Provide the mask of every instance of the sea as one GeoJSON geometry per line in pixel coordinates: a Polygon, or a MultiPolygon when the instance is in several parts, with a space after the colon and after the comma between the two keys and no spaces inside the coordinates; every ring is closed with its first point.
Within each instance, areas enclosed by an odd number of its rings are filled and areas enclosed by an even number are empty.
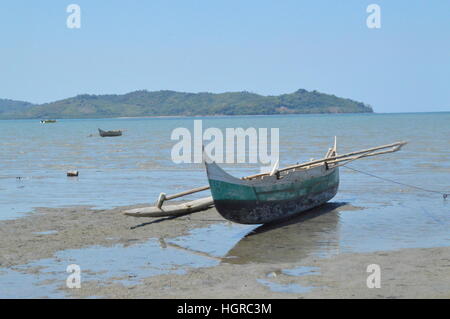
{"type": "MultiPolygon", "coordinates": [[[[340,190],[330,204],[353,207],[325,217],[321,225],[313,229],[299,225],[286,227],[277,238],[285,245],[276,253],[267,254],[268,241],[262,236],[243,237],[258,226],[235,225],[231,227],[218,224],[196,232],[176,243],[195,248],[195,238],[221,238],[219,246],[198,248],[207,250],[218,257],[233,255],[233,262],[268,262],[272,257],[284,262],[294,255],[299,246],[291,247],[287,244],[301,231],[311,233],[310,253],[321,255],[332,247],[342,252],[359,252],[392,250],[406,248],[450,246],[450,195],[446,200],[444,194],[450,194],[450,113],[437,113],[285,115],[263,116],[86,119],[63,119],[51,124],[41,124],[39,120],[0,120],[0,220],[19,218],[39,207],[51,207],[88,206],[99,209],[146,203],[153,204],[161,192],[171,194],[208,184],[202,163],[174,163],[172,150],[179,140],[172,138],[175,129],[184,128],[193,133],[194,121],[201,120],[203,129],[216,128],[225,133],[227,128],[279,128],[279,167],[323,157],[336,138],[338,153],[344,153],[399,141],[409,142],[400,152],[358,160],[340,168],[340,190]],[[123,135],[119,137],[101,138],[98,133],[98,128],[105,130],[123,130],[123,135]],[[66,177],[68,170],[78,170],[79,177],[66,177]]],[[[258,163],[223,164],[223,168],[236,177],[258,173],[261,167],[258,163]]],[[[210,195],[207,191],[189,197],[196,198],[210,195]]]]}

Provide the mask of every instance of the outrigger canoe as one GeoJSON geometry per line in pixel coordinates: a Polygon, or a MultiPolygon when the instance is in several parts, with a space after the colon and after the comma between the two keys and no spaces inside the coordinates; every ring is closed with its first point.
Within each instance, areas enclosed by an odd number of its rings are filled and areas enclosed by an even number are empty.
{"type": "Polygon", "coordinates": [[[235,178],[227,173],[205,155],[205,163],[209,185],[195,188],[171,195],[161,193],[154,206],[134,209],[125,211],[126,215],[137,217],[152,217],[177,216],[199,212],[214,206],[221,216],[228,220],[238,223],[249,224],[265,224],[291,216],[324,204],[335,196],[339,187],[339,167],[353,161],[364,158],[396,152],[408,143],[402,141],[343,154],[336,154],[336,138],[334,146],[328,150],[324,158],[303,163],[291,165],[280,169],[274,167],[270,173],[262,173],[240,178],[235,178]],[[177,205],[162,205],[168,201],[206,190],[210,190],[212,196],[177,205]]]}
{"type": "MultiPolygon", "coordinates": [[[[216,163],[205,161],[206,169],[211,192],[216,209],[225,219],[242,224],[262,224],[272,222],[313,208],[323,204],[330,200],[336,195],[339,185],[339,169],[337,164],[324,162],[309,166],[297,168],[256,177],[252,179],[242,179],[231,176],[222,169],[216,163]]],[[[327,152],[326,158],[333,158],[336,154],[336,143],[334,148],[327,152]]]]}

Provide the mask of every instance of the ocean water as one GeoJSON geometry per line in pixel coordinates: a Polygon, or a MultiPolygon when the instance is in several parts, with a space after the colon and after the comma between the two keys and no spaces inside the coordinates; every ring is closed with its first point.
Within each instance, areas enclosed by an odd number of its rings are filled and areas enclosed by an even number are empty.
{"type": "MultiPolygon", "coordinates": [[[[342,167],[340,171],[341,180],[339,192],[327,205],[275,226],[241,225],[229,223],[219,223],[205,228],[193,229],[188,235],[169,239],[160,247],[153,238],[147,243],[134,247],[92,247],[58,252],[54,259],[38,261],[45,271],[35,278],[13,270],[0,269],[0,283],[17,283],[10,288],[8,296],[17,297],[26,285],[26,297],[59,296],[54,287],[30,286],[32,281],[36,286],[45,276],[60,284],[66,276],[65,272],[57,273],[68,263],[76,262],[100,272],[105,264],[111,265],[106,277],[130,273],[130,265],[119,258],[115,262],[99,263],[99,258],[127,255],[136,262],[131,283],[152,274],[169,273],[175,269],[183,271],[193,267],[213,267],[221,263],[297,263],[299,268],[282,270],[287,274],[299,277],[306,272],[301,259],[311,255],[323,257],[344,252],[365,252],[450,245],[450,195],[446,201],[440,193],[429,192],[382,180],[342,167]],[[171,267],[159,265],[162,260],[171,267]]],[[[18,218],[35,207],[56,207],[82,205],[104,208],[155,201],[160,192],[172,193],[207,184],[205,171],[201,164],[174,164],[171,159],[171,150],[177,141],[170,140],[172,131],[177,127],[193,128],[194,118],[146,118],[138,119],[62,120],[56,123],[43,125],[34,120],[0,121],[0,219],[18,218]],[[100,138],[96,128],[124,130],[123,137],[100,138]],[[73,168],[80,171],[79,177],[69,179],[65,173],[73,168]]],[[[280,166],[322,157],[337,136],[339,154],[403,140],[410,142],[399,152],[356,161],[349,164],[351,168],[387,179],[428,189],[450,193],[450,113],[424,113],[420,114],[365,114],[220,117],[195,118],[203,120],[203,128],[280,128],[280,166]]],[[[259,164],[223,165],[232,175],[241,176],[259,172],[259,164]]],[[[259,282],[275,291],[301,292],[310,287],[277,287],[266,278],[259,282]]],[[[191,197],[208,196],[208,191],[191,197]]]]}
{"type": "MultiPolygon", "coordinates": [[[[220,128],[225,135],[225,128],[279,128],[280,167],[322,157],[337,136],[338,153],[343,153],[398,141],[409,141],[400,152],[354,161],[347,166],[369,174],[426,189],[450,193],[450,113],[413,113],[409,114],[358,114],[177,118],[90,119],[86,120],[61,120],[53,124],[41,124],[36,120],[22,120],[0,121],[0,219],[16,218],[36,207],[56,207],[86,205],[102,209],[138,203],[153,203],[161,191],[169,194],[208,184],[203,164],[174,164],[170,153],[178,140],[171,140],[173,130],[180,127],[194,130],[194,120],[202,120],[203,130],[211,127],[220,128]],[[96,129],[123,129],[123,137],[101,138],[96,129]],[[66,177],[66,171],[73,169],[79,170],[79,177],[66,177]]],[[[381,249],[404,243],[404,247],[448,245],[450,225],[450,196],[445,201],[442,195],[388,182],[342,167],[340,189],[332,204],[348,204],[360,213],[346,212],[339,213],[336,220],[329,220],[324,224],[337,226],[331,229],[340,236],[339,247],[363,251],[375,246],[381,249]]],[[[260,164],[223,164],[224,168],[236,177],[259,172],[260,164]]],[[[190,196],[196,198],[209,195],[207,191],[190,196]]]]}
{"type": "MultiPolygon", "coordinates": [[[[143,119],[116,119],[60,120],[54,124],[41,124],[36,120],[22,120],[0,121],[0,219],[15,218],[35,207],[55,207],[79,205],[88,205],[103,208],[154,201],[160,192],[172,193],[207,184],[205,171],[201,164],[175,164],[171,159],[171,149],[178,142],[170,139],[174,128],[183,127],[193,130],[193,118],[147,118],[143,119]],[[124,133],[122,137],[104,138],[98,137],[97,128],[108,129],[122,129],[124,133]],[[81,174],[76,178],[66,178],[66,171],[76,168],[81,174]]],[[[388,178],[433,189],[450,191],[448,179],[450,171],[450,113],[423,113],[419,114],[367,114],[219,117],[195,118],[203,120],[203,128],[216,127],[224,131],[228,127],[280,128],[280,166],[322,157],[333,142],[334,135],[338,137],[338,149],[340,153],[402,140],[410,141],[402,152],[354,162],[350,166],[388,178]]],[[[422,197],[430,198],[436,195],[419,192],[379,181],[343,168],[340,176],[342,181],[338,199],[350,201],[366,197],[368,206],[385,201],[387,195],[398,194],[398,200],[410,205],[422,197]]],[[[237,176],[259,172],[259,165],[227,165],[227,169],[237,176]]],[[[207,196],[201,193],[192,197],[207,196]]]]}

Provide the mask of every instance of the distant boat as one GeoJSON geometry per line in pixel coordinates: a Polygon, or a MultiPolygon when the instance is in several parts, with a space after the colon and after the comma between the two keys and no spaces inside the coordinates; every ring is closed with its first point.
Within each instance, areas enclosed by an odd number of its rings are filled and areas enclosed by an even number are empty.
{"type": "Polygon", "coordinates": [[[55,123],[58,121],[54,120],[41,120],[40,123],[45,124],[51,123],[55,123]]]}
{"type": "Polygon", "coordinates": [[[121,130],[111,131],[104,131],[100,129],[98,129],[99,133],[101,137],[109,137],[120,136],[122,135],[122,131],[121,130]]]}

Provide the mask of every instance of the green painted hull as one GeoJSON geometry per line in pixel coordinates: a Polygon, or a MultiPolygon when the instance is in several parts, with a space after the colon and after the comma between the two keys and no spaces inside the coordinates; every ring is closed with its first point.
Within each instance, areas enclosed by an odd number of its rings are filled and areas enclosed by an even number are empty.
{"type": "Polygon", "coordinates": [[[238,223],[249,224],[260,224],[275,221],[293,215],[320,205],[328,201],[337,194],[339,183],[339,168],[329,168],[325,165],[318,166],[313,168],[294,170],[278,178],[274,176],[268,176],[253,180],[243,180],[232,177],[214,163],[206,163],[207,173],[213,199],[217,210],[224,218],[238,223]]]}

